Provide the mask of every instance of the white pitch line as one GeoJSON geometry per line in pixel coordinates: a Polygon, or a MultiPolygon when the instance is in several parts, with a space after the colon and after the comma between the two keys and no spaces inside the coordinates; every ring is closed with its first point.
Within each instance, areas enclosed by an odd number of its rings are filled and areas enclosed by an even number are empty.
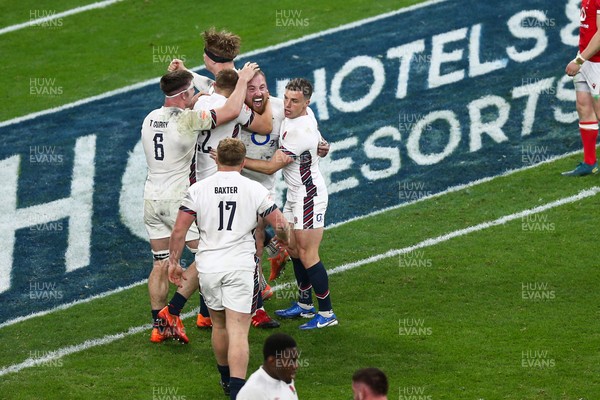
{"type": "Polygon", "coordinates": [[[83,12],[94,9],[103,8],[122,1],[124,0],[106,0],[99,2],[95,3],[84,6],[78,7],[60,13],[56,13],[44,17],[18,24],[9,26],[4,28],[0,29],[0,35],[7,33],[12,32],[29,27],[46,23],[65,17],[83,12]]]}
{"type": "Polygon", "coordinates": [[[60,305],[50,309],[38,312],[33,313],[23,316],[8,320],[0,324],[0,329],[18,323],[37,317],[47,315],[56,311],[63,310],[70,308],[75,305],[79,304],[83,304],[115,294],[132,288],[143,284],[147,283],[147,279],[136,282],[126,286],[121,287],[108,291],[83,299],[74,301],[60,305]]]}
{"type": "MultiPolygon", "coordinates": [[[[465,189],[503,177],[504,177],[567,157],[578,153],[581,151],[575,151],[552,157],[547,159],[536,164],[517,169],[510,170],[498,175],[484,178],[467,183],[450,187],[443,191],[408,202],[381,209],[361,216],[353,217],[347,220],[326,226],[326,230],[334,228],[352,222],[368,218],[389,211],[404,207],[433,198],[438,197],[465,189]]],[[[19,317],[0,323],[0,329],[18,323],[34,318],[50,314],[54,312],[67,309],[79,304],[85,303],[130,289],[137,286],[148,283],[146,279],[134,283],[95,295],[86,299],[78,300],[63,304],[53,308],[19,317]]]]}
{"type": "MultiPolygon", "coordinates": [[[[15,373],[27,368],[48,364],[65,356],[83,351],[91,348],[108,344],[145,331],[151,329],[152,324],[146,324],[135,327],[130,327],[127,331],[115,334],[107,335],[98,339],[90,339],[80,344],[69,346],[53,351],[44,352],[43,357],[31,357],[20,363],[8,366],[0,369],[0,377],[11,373],[15,373]]],[[[196,315],[199,309],[197,308],[181,315],[182,320],[196,315]]]]}
{"type": "MultiPolygon", "coordinates": [[[[501,217],[495,220],[482,223],[422,241],[412,246],[392,250],[354,262],[341,265],[328,271],[329,275],[340,273],[387,258],[411,252],[417,249],[433,246],[451,239],[496,226],[502,225],[514,220],[545,211],[567,204],[576,202],[586,198],[594,196],[600,192],[600,187],[592,187],[592,188],[580,191],[578,194],[564,198],[536,207],[501,217]]],[[[31,357],[20,363],[11,365],[0,369],[0,376],[18,372],[24,369],[48,363],[66,356],[98,346],[105,345],[135,334],[142,332],[151,328],[150,323],[135,327],[130,327],[127,331],[102,337],[98,339],[90,339],[80,344],[65,347],[54,351],[50,351],[42,357],[31,357]]],[[[197,309],[181,315],[183,320],[196,314],[197,309]]],[[[272,290],[278,290],[288,287],[289,283],[275,286],[272,290]]]]}
{"type": "MultiPolygon", "coordinates": [[[[424,2],[400,9],[343,25],[333,28],[304,36],[296,39],[248,52],[237,56],[240,59],[284,48],[313,39],[345,30],[355,28],[368,23],[373,22],[410,11],[448,1],[449,0],[430,0],[424,2]]],[[[0,128],[37,118],[37,117],[54,113],[98,100],[101,100],[109,97],[141,88],[150,85],[159,83],[160,77],[156,77],[151,79],[117,89],[60,106],[29,114],[0,122],[0,128]]],[[[205,65],[201,65],[191,69],[195,71],[202,69],[205,65]]]]}
{"type": "Polygon", "coordinates": [[[380,209],[364,215],[353,217],[347,220],[328,225],[326,229],[332,228],[352,222],[360,220],[383,213],[415,204],[424,201],[439,197],[484,183],[492,181],[498,178],[506,177],[516,173],[541,166],[582,152],[578,150],[550,157],[537,163],[518,168],[507,170],[500,174],[475,180],[464,184],[457,185],[450,187],[443,191],[424,196],[414,200],[388,207],[380,209]]]}
{"type": "MultiPolygon", "coordinates": [[[[576,202],[588,197],[594,196],[600,192],[600,187],[595,186],[581,191],[578,194],[564,198],[530,209],[504,216],[495,220],[482,223],[422,241],[414,245],[400,249],[396,249],[361,260],[336,267],[328,271],[328,274],[335,274],[359,267],[360,266],[403,254],[409,253],[415,250],[439,244],[448,240],[492,227],[503,225],[511,221],[549,210],[563,205],[576,202]]],[[[272,289],[276,290],[277,286],[272,289]]]]}

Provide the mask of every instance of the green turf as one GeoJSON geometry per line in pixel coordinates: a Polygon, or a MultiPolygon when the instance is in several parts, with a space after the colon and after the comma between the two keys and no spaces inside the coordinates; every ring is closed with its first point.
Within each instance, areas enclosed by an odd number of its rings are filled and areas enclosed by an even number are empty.
{"type": "MultiPolygon", "coordinates": [[[[61,26],[52,28],[32,27],[0,36],[0,52],[3,62],[0,68],[0,86],[11,89],[3,92],[3,106],[0,110],[0,121],[68,103],[162,75],[168,64],[160,61],[167,55],[181,56],[191,68],[202,64],[202,47],[201,32],[212,25],[230,30],[242,36],[242,53],[282,42],[360,19],[397,9],[421,1],[417,0],[383,0],[375,3],[358,0],[304,1],[300,3],[290,0],[262,2],[260,7],[249,7],[246,2],[229,2],[226,8],[219,2],[173,2],[166,0],[130,0],[102,9],[89,11],[64,18],[61,26]],[[276,10],[298,10],[303,18],[308,18],[308,27],[282,27],[276,25],[276,10]],[[41,95],[31,94],[30,79],[51,79],[54,95],[41,95]],[[161,54],[161,48],[171,50],[161,54]]],[[[29,20],[29,10],[62,10],[66,7],[28,1],[10,8],[10,22],[5,15],[3,26],[29,20]]],[[[72,1],[64,4],[74,6],[72,1]]]]}
{"type": "MultiPolygon", "coordinates": [[[[594,245],[600,197],[596,196],[541,213],[536,221],[547,221],[546,229],[525,230],[521,219],[416,251],[409,256],[397,256],[331,276],[332,300],[341,325],[319,332],[299,332],[299,321],[283,321],[280,331],[294,335],[302,351],[296,385],[301,399],[351,399],[350,378],[356,368],[372,365],[384,369],[390,378],[390,400],[418,393],[430,399],[600,399],[599,325],[600,315],[598,286],[600,257],[594,245]],[[523,284],[548,286],[532,294],[554,294],[551,299],[523,299],[523,284]],[[423,322],[424,334],[400,335],[407,322],[423,322]],[[527,360],[522,354],[546,354],[541,358],[527,360]],[[411,257],[426,266],[406,266],[411,257]]],[[[0,53],[4,55],[0,78],[4,91],[0,121],[55,106],[161,75],[165,65],[153,62],[153,46],[176,46],[192,67],[201,64],[199,33],[208,26],[226,27],[242,35],[244,52],[415,3],[411,1],[353,1],[264,2],[239,14],[233,4],[224,10],[221,3],[201,4],[146,0],[132,1],[66,18],[59,30],[38,27],[0,36],[0,53]],[[283,29],[274,25],[275,11],[282,9],[298,9],[311,21],[307,28],[283,29]],[[29,95],[29,78],[53,78],[64,90],[61,96],[41,98],[29,95]]],[[[191,343],[185,347],[171,343],[150,345],[148,331],[51,362],[0,377],[0,399],[119,398],[148,399],[168,393],[187,399],[222,399],[208,332],[195,330],[192,318],[186,320],[191,343]]],[[[576,163],[579,155],[328,230],[322,246],[322,258],[329,269],[563,198],[600,184],[600,178],[565,179],[558,174],[576,163]]],[[[0,368],[22,362],[28,358],[149,323],[148,299],[145,285],[122,293],[0,329],[0,368]]],[[[85,3],[68,0],[57,4],[50,2],[2,2],[1,26],[25,22],[31,9],[62,11],[85,3]]],[[[279,282],[288,284],[265,305],[269,311],[287,306],[294,294],[291,267],[279,282]]],[[[261,343],[270,332],[252,329],[249,374],[259,366],[261,343]]]]}
{"type": "MultiPolygon", "coordinates": [[[[299,332],[299,321],[284,321],[280,330],[294,335],[302,351],[297,383],[301,399],[344,399],[350,396],[349,378],[357,367],[372,365],[385,369],[390,379],[390,398],[419,392],[434,399],[591,399],[600,396],[598,349],[600,337],[598,326],[600,294],[598,290],[600,255],[580,233],[593,231],[598,219],[589,213],[600,205],[599,195],[537,214],[546,225],[527,231],[522,219],[460,237],[411,253],[410,257],[423,261],[420,266],[407,266],[406,258],[396,256],[331,276],[332,297],[341,325],[318,332],[299,332]],[[538,288],[524,290],[542,299],[523,298],[523,285],[538,288]],[[410,332],[410,325],[422,328],[410,332]]],[[[186,346],[170,343],[151,345],[146,332],[63,358],[59,361],[4,376],[0,384],[4,399],[58,398],[67,392],[71,398],[107,398],[114,396],[142,399],[167,392],[198,399],[221,398],[207,331],[195,330],[192,318],[186,321],[191,342],[186,346]]],[[[572,195],[600,183],[599,178],[565,179],[555,172],[574,162],[570,158],[442,196],[327,230],[321,256],[329,268],[394,249],[572,195]],[[513,192],[510,187],[528,187],[525,191],[513,192]],[[487,201],[491,192],[497,193],[495,202],[487,201]]],[[[11,365],[34,355],[147,323],[147,290],[141,286],[128,291],[0,330],[1,365],[11,365]]],[[[260,364],[260,345],[269,332],[252,329],[250,372],[260,364]]],[[[295,292],[289,284],[266,303],[268,311],[286,306],[295,292]]],[[[290,270],[278,283],[289,282],[290,270]]]]}

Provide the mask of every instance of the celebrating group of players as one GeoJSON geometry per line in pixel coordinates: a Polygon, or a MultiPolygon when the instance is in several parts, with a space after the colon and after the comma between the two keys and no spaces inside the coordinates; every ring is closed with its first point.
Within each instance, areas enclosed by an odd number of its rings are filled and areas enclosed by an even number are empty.
{"type": "MultiPolygon", "coordinates": [[[[215,80],[188,71],[181,60],[173,60],[159,84],[165,96],[164,106],[149,113],[142,125],[142,140],[148,166],[148,173],[144,194],[144,219],[150,240],[154,263],[148,281],[153,323],[151,342],[160,342],[172,338],[187,344],[188,340],[179,315],[188,298],[200,288],[203,303],[197,326],[212,326],[212,343],[223,389],[232,399],[236,398],[245,382],[249,351],[248,332],[251,324],[260,327],[276,327],[280,324],[268,316],[262,305],[260,260],[265,241],[274,258],[270,279],[277,278],[283,261],[289,253],[299,289],[299,298],[290,308],[274,311],[281,318],[310,318],[300,329],[317,329],[337,325],[338,321],[331,304],[327,272],[319,256],[328,199],[326,186],[318,166],[319,157],[326,155],[329,148],[319,133],[317,122],[309,106],[313,86],[306,79],[296,78],[287,83],[284,100],[269,96],[265,75],[255,63],[247,63],[237,72],[232,62],[239,52],[240,38],[232,33],[211,28],[204,33],[204,60],[207,70],[215,75],[215,80]],[[287,187],[286,206],[281,211],[272,200],[275,183],[274,173],[281,169],[287,187]],[[179,264],[184,245],[195,254],[195,262],[184,271],[179,264]],[[179,287],[168,305],[169,280],[179,287]],[[276,232],[275,245],[264,231],[269,224],[276,232]],[[318,313],[312,303],[313,287],[318,301],[318,313]]],[[[281,386],[281,399],[297,399],[292,380],[281,386]]]]}

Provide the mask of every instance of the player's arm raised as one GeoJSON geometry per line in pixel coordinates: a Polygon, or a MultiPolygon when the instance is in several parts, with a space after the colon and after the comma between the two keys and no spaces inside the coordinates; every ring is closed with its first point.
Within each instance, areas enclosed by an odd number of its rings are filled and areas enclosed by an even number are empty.
{"type": "Polygon", "coordinates": [[[281,169],[295,160],[292,157],[280,149],[278,149],[273,155],[270,160],[260,160],[248,158],[245,158],[244,168],[254,171],[259,172],[270,175],[281,169]]]}
{"type": "Polygon", "coordinates": [[[185,66],[183,61],[179,59],[173,59],[168,67],[168,71],[171,72],[180,70],[184,70],[188,71],[192,74],[193,78],[193,83],[197,90],[205,93],[209,91],[210,87],[214,84],[214,80],[204,76],[200,75],[192,70],[188,70],[185,66]]]}
{"type": "Polygon", "coordinates": [[[216,114],[216,120],[215,122],[217,126],[226,122],[228,122],[238,117],[243,106],[246,94],[248,81],[252,79],[256,71],[259,70],[258,64],[247,62],[244,66],[238,73],[238,81],[234,90],[228,98],[225,104],[221,107],[214,110],[216,114]]]}
{"type": "Polygon", "coordinates": [[[183,269],[180,264],[180,260],[185,242],[186,234],[192,224],[196,219],[195,215],[181,209],[180,209],[170,238],[169,247],[169,266],[168,271],[169,281],[178,286],[178,287],[182,287],[182,278],[185,279],[183,276],[183,269]]]}

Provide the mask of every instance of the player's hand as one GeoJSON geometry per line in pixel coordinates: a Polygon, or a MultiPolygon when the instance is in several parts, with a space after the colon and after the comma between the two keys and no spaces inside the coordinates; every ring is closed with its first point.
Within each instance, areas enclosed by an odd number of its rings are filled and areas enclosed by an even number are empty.
{"type": "Polygon", "coordinates": [[[187,70],[187,68],[185,66],[183,61],[179,59],[173,59],[169,65],[168,67],[168,71],[171,72],[177,71],[180,70],[187,70]]]}
{"type": "Polygon", "coordinates": [[[319,142],[317,152],[318,156],[322,158],[326,157],[329,152],[330,148],[330,144],[325,140],[324,139],[319,142]]]}
{"type": "Polygon", "coordinates": [[[216,149],[215,149],[211,147],[209,150],[209,157],[214,160],[216,161],[217,152],[216,149]]]}
{"type": "Polygon", "coordinates": [[[179,288],[183,287],[183,280],[187,279],[183,274],[184,270],[178,263],[170,260],[169,263],[168,274],[168,278],[171,283],[175,284],[179,288]]]}
{"type": "Polygon", "coordinates": [[[251,62],[247,62],[244,66],[238,73],[238,78],[247,82],[251,80],[254,76],[256,72],[256,71],[261,70],[260,69],[257,63],[251,62]]]}
{"type": "Polygon", "coordinates": [[[579,71],[581,67],[582,66],[578,64],[573,61],[571,61],[567,66],[565,70],[566,74],[569,76],[575,76],[579,71]]]}

